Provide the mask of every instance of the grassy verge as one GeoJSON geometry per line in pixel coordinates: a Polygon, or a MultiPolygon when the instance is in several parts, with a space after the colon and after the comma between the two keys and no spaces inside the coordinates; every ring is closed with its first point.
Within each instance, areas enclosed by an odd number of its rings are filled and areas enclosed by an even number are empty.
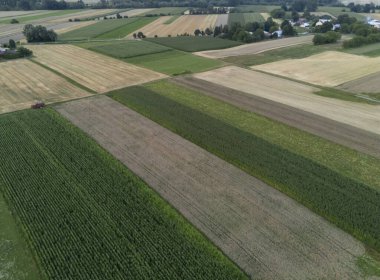
{"type": "Polygon", "coordinates": [[[238,42],[229,40],[211,37],[180,36],[178,37],[171,37],[149,38],[144,41],[149,41],[172,48],[188,52],[194,52],[201,51],[218,49],[222,49],[237,46],[242,44],[238,42]]]}
{"type": "Polygon", "coordinates": [[[147,68],[159,72],[170,75],[177,75],[193,73],[205,71],[210,70],[223,65],[221,61],[205,58],[197,56],[187,53],[179,51],[174,50],[165,52],[140,56],[125,59],[127,62],[147,68]]]}
{"type": "Polygon", "coordinates": [[[164,82],[149,84],[146,88],[136,87],[111,93],[110,96],[200,146],[287,194],[373,247],[380,248],[380,184],[378,176],[380,167],[379,160],[327,141],[303,132],[238,109],[232,106],[172,85],[166,86],[164,82]],[[347,163],[351,161],[360,167],[352,167],[347,163]],[[367,166],[376,173],[368,173],[367,166]],[[289,147],[302,146],[294,150],[289,147]],[[333,154],[326,154],[329,150],[333,154]],[[327,159],[320,155],[327,155],[327,159]],[[186,102],[190,100],[191,106],[186,102]],[[295,137],[290,132],[296,133],[295,137]],[[332,158],[332,164],[328,161],[332,158]],[[363,173],[351,173],[358,171],[363,173]],[[348,170],[343,169],[348,166],[348,170]]]}
{"type": "Polygon", "coordinates": [[[81,131],[75,127],[53,110],[28,110],[0,116],[0,128],[4,137],[0,138],[0,158],[0,189],[8,200],[12,210],[18,217],[25,228],[31,244],[43,267],[50,279],[231,279],[246,279],[245,275],[198,231],[142,181],[81,131]]]}
{"type": "Polygon", "coordinates": [[[10,212],[4,199],[0,192],[0,228],[1,226],[0,235],[0,274],[1,278],[9,280],[38,280],[42,279],[36,263],[23,237],[23,234],[18,227],[15,220],[10,212]]]}
{"type": "MultiPolygon", "coordinates": [[[[358,95],[345,91],[333,88],[326,88],[322,87],[320,91],[316,92],[314,92],[314,94],[326,97],[338,99],[346,101],[363,103],[375,105],[378,105],[379,103],[370,99],[371,97],[375,99],[377,98],[376,94],[365,94],[369,97],[368,99],[361,97],[358,95]]],[[[380,94],[377,95],[380,97],[380,94]]]]}

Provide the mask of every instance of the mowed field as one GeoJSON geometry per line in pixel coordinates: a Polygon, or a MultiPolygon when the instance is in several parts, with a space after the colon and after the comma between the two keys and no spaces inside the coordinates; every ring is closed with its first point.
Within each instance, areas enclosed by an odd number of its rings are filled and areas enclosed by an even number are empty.
{"type": "Polygon", "coordinates": [[[106,56],[71,45],[31,45],[27,47],[33,50],[36,61],[56,71],[90,89],[99,93],[103,93],[115,89],[143,83],[166,77],[165,75],[132,65],[110,57],[106,56]]]}
{"type": "Polygon", "coordinates": [[[295,45],[304,44],[311,44],[313,36],[303,36],[299,37],[294,37],[277,40],[269,40],[262,42],[247,44],[227,49],[219,50],[212,50],[208,51],[196,52],[195,54],[206,57],[213,58],[224,58],[233,56],[237,56],[255,54],[274,49],[282,48],[295,45]]]}
{"type": "MultiPolygon", "coordinates": [[[[224,86],[238,90],[287,105],[346,124],[378,134],[380,134],[380,111],[378,106],[348,102],[316,95],[312,93],[319,92],[317,88],[255,71],[230,66],[211,71],[195,74],[195,77],[224,86]]],[[[297,67],[296,63],[289,66],[297,67]]],[[[303,71],[300,65],[298,70],[303,71]]]]}
{"type": "Polygon", "coordinates": [[[367,75],[375,73],[380,71],[380,58],[372,58],[356,55],[333,51],[330,51],[300,59],[291,59],[254,66],[253,69],[257,69],[263,71],[287,77],[318,85],[334,87],[353,80],[361,78],[367,75]]]}
{"type": "Polygon", "coordinates": [[[28,108],[37,100],[47,103],[57,102],[77,98],[84,97],[91,94],[75,86],[61,77],[26,59],[20,59],[12,61],[0,63],[0,82],[1,86],[0,95],[0,113],[4,113],[22,109],[28,108]]]}
{"type": "Polygon", "coordinates": [[[196,29],[204,30],[208,28],[214,29],[218,16],[219,15],[184,15],[179,17],[171,23],[165,24],[170,20],[171,16],[164,16],[159,18],[155,21],[143,27],[138,30],[144,33],[148,37],[153,37],[156,35],[159,37],[175,36],[186,33],[193,35],[196,29]]]}
{"type": "MultiPolygon", "coordinates": [[[[253,278],[262,279],[303,279],[307,277],[315,279],[335,279],[338,274],[340,279],[361,279],[361,274],[356,264],[356,258],[365,253],[364,247],[351,237],[281,193],[233,166],[113,100],[103,96],[57,105],[58,111],[96,140],[96,141],[146,182],[175,207],[253,278]]],[[[124,92],[132,98],[143,99],[151,94],[143,91],[136,92],[132,89],[111,94],[116,99],[123,100],[124,92]]],[[[147,108],[152,105],[147,97],[147,108]]]]}

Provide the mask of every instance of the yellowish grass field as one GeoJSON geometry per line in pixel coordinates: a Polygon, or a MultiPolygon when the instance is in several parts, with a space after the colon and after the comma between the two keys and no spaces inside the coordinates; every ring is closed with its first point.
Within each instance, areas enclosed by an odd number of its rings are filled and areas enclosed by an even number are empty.
{"type": "Polygon", "coordinates": [[[346,82],[366,76],[380,71],[380,58],[372,58],[350,54],[339,52],[330,51],[300,59],[289,59],[271,63],[251,67],[255,69],[263,71],[322,86],[328,86],[332,87],[340,85],[346,82]]]}
{"type": "Polygon", "coordinates": [[[175,36],[178,34],[190,33],[188,34],[193,35],[196,29],[204,30],[208,28],[214,29],[215,25],[219,15],[183,15],[169,24],[165,24],[172,16],[166,16],[158,18],[157,20],[143,27],[142,29],[138,30],[144,33],[148,37],[153,37],[156,35],[159,37],[167,37],[168,35],[175,36]]]}
{"type": "Polygon", "coordinates": [[[22,109],[28,108],[37,100],[49,103],[84,97],[91,94],[75,86],[67,81],[63,78],[26,59],[19,59],[12,61],[4,62],[0,63],[0,113],[4,113],[22,109]]]}
{"type": "Polygon", "coordinates": [[[88,88],[100,93],[104,93],[116,89],[147,82],[166,77],[165,75],[143,68],[132,65],[110,57],[106,56],[71,45],[31,45],[27,47],[32,49],[36,58],[34,59],[50,68],[55,70],[88,88]]]}
{"type": "MultiPolygon", "coordinates": [[[[369,104],[356,103],[325,97],[314,94],[318,89],[314,87],[302,84],[285,79],[254,71],[233,66],[230,66],[214,70],[193,75],[197,78],[230,88],[277,102],[308,112],[346,124],[372,132],[380,135],[380,106],[368,105],[369,104]]],[[[302,71],[302,65],[299,70],[302,71]]]]}

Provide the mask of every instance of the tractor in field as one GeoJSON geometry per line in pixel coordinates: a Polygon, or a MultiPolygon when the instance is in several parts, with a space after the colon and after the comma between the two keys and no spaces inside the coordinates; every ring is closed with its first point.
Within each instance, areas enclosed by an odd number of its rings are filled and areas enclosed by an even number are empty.
{"type": "Polygon", "coordinates": [[[38,101],[33,104],[31,106],[32,109],[40,109],[44,107],[45,107],[45,103],[41,101],[38,101]]]}

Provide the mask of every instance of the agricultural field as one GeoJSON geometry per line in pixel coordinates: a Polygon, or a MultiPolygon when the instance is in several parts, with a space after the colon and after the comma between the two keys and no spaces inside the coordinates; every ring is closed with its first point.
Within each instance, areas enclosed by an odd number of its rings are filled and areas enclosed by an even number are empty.
{"type": "Polygon", "coordinates": [[[229,16],[228,21],[228,25],[230,25],[234,23],[239,23],[243,26],[248,23],[251,22],[263,22],[267,19],[264,19],[260,13],[231,13],[229,16]]]}
{"type": "Polygon", "coordinates": [[[299,37],[293,37],[277,40],[269,40],[255,43],[247,44],[231,48],[220,50],[212,50],[208,51],[196,52],[195,54],[200,56],[212,58],[224,58],[237,56],[257,54],[263,52],[270,50],[283,48],[303,44],[312,44],[313,36],[301,36],[299,37]]]}
{"type": "Polygon", "coordinates": [[[48,110],[28,110],[0,116],[1,133],[7,137],[0,137],[1,152],[1,165],[0,181],[1,191],[24,232],[37,260],[41,267],[44,279],[157,279],[246,279],[246,276],[211,243],[141,180],[81,131],[76,128],[54,111],[48,110]]]}
{"type": "Polygon", "coordinates": [[[165,75],[132,65],[110,57],[106,56],[71,45],[27,45],[33,51],[36,61],[55,71],[96,92],[101,93],[120,88],[147,82],[165,77],[165,75]]]}
{"type": "Polygon", "coordinates": [[[318,7],[318,12],[327,12],[336,17],[343,14],[347,14],[351,17],[354,17],[358,19],[356,20],[363,21],[367,18],[366,17],[365,14],[351,12],[349,8],[342,7],[338,7],[320,6],[322,7],[318,7]]]}
{"type": "MultiPolygon", "coordinates": [[[[19,21],[19,23],[27,23],[37,21],[44,21],[47,19],[53,19],[63,17],[69,15],[74,15],[80,12],[82,10],[62,10],[60,11],[44,11],[40,13],[23,15],[12,17],[19,21]]],[[[10,23],[10,19],[0,19],[0,24],[6,24],[10,23]]]]}
{"type": "MultiPolygon", "coordinates": [[[[91,25],[65,33],[60,35],[58,39],[61,41],[67,41],[84,40],[98,38],[103,36],[107,36],[108,32],[109,33],[120,28],[125,28],[129,25],[140,20],[137,18],[129,18],[127,19],[103,20],[91,25]]],[[[118,39],[118,36],[114,37],[118,39]]],[[[130,31],[133,32],[134,30],[130,31]]]]}
{"type": "Polygon", "coordinates": [[[183,7],[161,7],[163,8],[159,8],[148,11],[140,15],[143,15],[141,16],[148,15],[179,15],[186,11],[189,8],[183,7]]]}
{"type": "Polygon", "coordinates": [[[169,75],[177,75],[193,73],[210,70],[219,67],[223,65],[223,62],[216,60],[201,57],[180,51],[174,50],[160,53],[139,56],[125,59],[126,62],[130,63],[169,75]]]}
{"type": "Polygon", "coordinates": [[[169,24],[165,23],[170,20],[171,16],[163,16],[159,18],[151,23],[137,30],[142,32],[148,37],[155,37],[156,34],[159,37],[168,37],[169,35],[173,37],[179,35],[184,34],[188,34],[193,35],[196,29],[204,30],[208,28],[214,29],[218,16],[219,15],[184,15],[179,17],[174,21],[169,24]]]}
{"type": "Polygon", "coordinates": [[[147,41],[137,40],[118,40],[116,41],[100,41],[84,42],[78,43],[75,45],[86,49],[117,58],[129,58],[143,55],[159,53],[173,50],[172,49],[164,46],[147,41]]]}
{"type": "Polygon", "coordinates": [[[309,56],[327,51],[335,50],[340,51],[342,46],[339,44],[317,45],[309,44],[301,44],[297,45],[274,49],[253,54],[234,56],[223,58],[221,59],[225,62],[245,67],[250,66],[263,64],[282,60],[289,59],[297,59],[304,58],[309,56]]]}
{"type": "MultiPolygon", "coordinates": [[[[256,131],[257,120],[240,122],[246,118],[240,116],[245,112],[240,110],[234,111],[234,115],[240,119],[238,123],[226,122],[222,120],[230,118],[232,113],[225,114],[229,106],[222,102],[218,109],[205,109],[204,113],[200,112],[200,108],[209,107],[205,101],[199,94],[192,97],[187,96],[185,91],[176,90],[165,85],[165,81],[147,85],[148,91],[139,91],[131,93],[117,99],[137,111],[200,146],[287,194],[310,208],[372,246],[379,248],[379,218],[379,189],[378,171],[368,176],[359,176],[342,168],[338,173],[337,168],[343,164],[335,159],[336,166],[332,168],[317,162],[286,148],[281,144],[275,144],[260,137],[256,131]],[[218,118],[210,116],[209,110],[220,113],[218,118]],[[188,103],[192,104],[190,109],[188,103]]],[[[373,161],[375,170],[380,168],[379,159],[372,158],[365,155],[358,156],[366,160],[373,161]]],[[[321,153],[318,147],[313,146],[313,142],[306,142],[306,149],[313,149],[314,153],[321,153]]],[[[349,161],[359,155],[349,149],[346,151],[352,156],[344,159],[349,161]]],[[[279,132],[271,128],[269,133],[274,138],[279,137],[279,132]]],[[[293,146],[299,144],[291,137],[285,142],[293,142],[293,146]]],[[[336,155],[341,156],[338,151],[333,151],[336,155]]],[[[355,167],[364,170],[366,166],[355,167]]],[[[250,113],[251,117],[255,119],[255,115],[250,113]]]]}
{"type": "Polygon", "coordinates": [[[84,97],[91,94],[75,86],[65,79],[26,59],[20,59],[15,61],[1,62],[0,65],[0,82],[1,86],[0,99],[0,113],[5,113],[17,110],[28,108],[37,101],[42,101],[46,103],[60,102],[66,100],[84,97]]]}
{"type": "MultiPolygon", "coordinates": [[[[327,118],[377,134],[380,134],[380,128],[379,124],[380,118],[380,113],[379,106],[349,102],[317,95],[320,89],[312,86],[299,83],[267,74],[241,68],[230,66],[194,75],[195,77],[201,79],[220,85],[277,102],[327,118]]],[[[301,70],[303,66],[299,66],[301,70]]]]}
{"type": "MultiPolygon", "coordinates": [[[[170,81],[190,89],[195,90],[203,94],[233,105],[243,110],[255,113],[260,115],[312,134],[336,143],[380,159],[380,144],[379,146],[380,136],[361,129],[345,125],[327,118],[320,116],[260,97],[215,84],[189,76],[180,76],[170,81]]],[[[328,154],[319,151],[318,154],[322,156],[322,164],[327,165],[338,157],[334,154],[338,151],[342,154],[342,149],[332,145],[327,149],[326,146],[319,148],[323,151],[328,149],[328,154]],[[328,155],[334,155],[334,158],[330,159],[328,155]]],[[[293,151],[298,151],[300,142],[315,143],[317,138],[305,140],[299,140],[303,137],[298,137],[297,141],[292,142],[297,146],[286,147],[293,151]]],[[[282,133],[286,139],[281,139],[280,140],[283,145],[287,139],[294,139],[296,133],[293,130],[291,138],[282,133]]],[[[344,153],[348,159],[350,156],[346,149],[344,153]]],[[[313,159],[317,161],[321,161],[318,157],[313,159]]],[[[348,160],[337,159],[343,162],[348,160]]],[[[344,167],[341,172],[348,169],[344,167]]],[[[242,118],[248,118],[248,116],[242,116],[242,118]]],[[[307,151],[311,150],[308,146],[307,151]]]]}
{"type": "Polygon", "coordinates": [[[370,58],[362,56],[333,51],[329,51],[296,60],[291,59],[255,66],[253,68],[263,71],[287,77],[313,84],[333,87],[380,71],[380,58],[370,58]]]}
{"type": "MultiPolygon", "coordinates": [[[[279,192],[224,161],[122,105],[104,96],[97,96],[79,101],[62,104],[57,107],[58,111],[88,134],[146,182],[175,207],[253,278],[264,279],[304,279],[307,274],[309,277],[331,279],[337,274],[346,279],[360,279],[362,275],[356,263],[356,258],[364,254],[364,246],[348,235],[279,192]]],[[[186,134],[191,140],[202,139],[206,142],[228,142],[230,138],[222,123],[216,128],[217,121],[200,112],[170,100],[152,91],[158,84],[151,84],[146,88],[134,87],[112,93],[112,97],[138,111],[182,134],[186,134]],[[223,137],[214,138],[215,131],[220,131],[223,137]]]]}
{"type": "Polygon", "coordinates": [[[0,11],[0,19],[9,18],[11,18],[19,16],[24,16],[32,14],[41,13],[45,13],[49,11],[39,10],[32,10],[30,11],[0,11]]]}
{"type": "Polygon", "coordinates": [[[146,41],[152,42],[172,48],[188,52],[193,52],[209,50],[222,49],[237,46],[242,44],[239,42],[230,40],[211,37],[191,36],[181,36],[179,37],[172,37],[150,38],[146,39],[146,41]]]}
{"type": "Polygon", "coordinates": [[[279,9],[280,7],[281,6],[271,5],[241,5],[235,8],[235,10],[236,12],[243,13],[255,12],[260,13],[270,12],[275,9],[279,9]]]}
{"type": "Polygon", "coordinates": [[[349,81],[338,86],[339,89],[341,89],[360,94],[364,94],[379,101],[379,106],[380,104],[380,82],[379,80],[380,72],[376,72],[376,73],[368,75],[358,79],[349,81]]]}

